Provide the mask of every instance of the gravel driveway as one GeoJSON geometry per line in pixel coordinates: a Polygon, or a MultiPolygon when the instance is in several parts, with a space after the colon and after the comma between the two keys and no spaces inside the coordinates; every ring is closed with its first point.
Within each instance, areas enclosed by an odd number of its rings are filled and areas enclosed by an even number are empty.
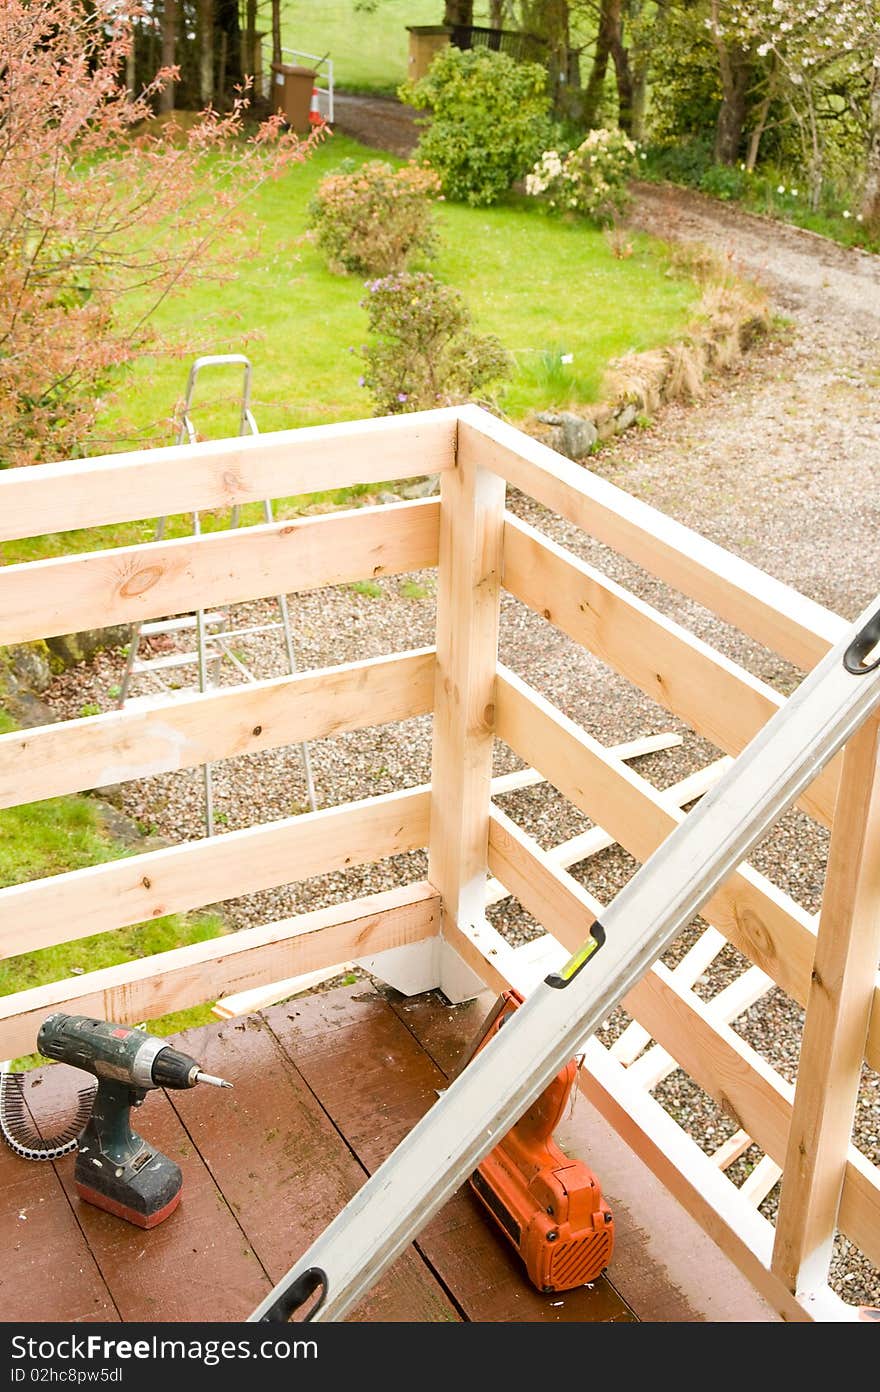
{"type": "MultiPolygon", "coordinates": [[[[875,473],[880,451],[877,387],[880,382],[880,261],[678,190],[641,186],[632,221],[665,238],[708,242],[766,288],[784,324],[694,407],[668,406],[644,429],[620,437],[591,461],[598,473],[850,618],[880,589],[880,551],[875,473]]],[[[718,753],[508,596],[504,599],[501,658],[606,744],[661,730],[680,730],[682,747],[638,761],[638,770],[661,788],[717,757],[718,753]]],[[[344,589],[294,598],[292,608],[302,666],[324,665],[428,643],[433,639],[433,575],[383,581],[377,598],[344,589]]],[[[425,781],[429,778],[430,723],[421,719],[314,744],[313,755],[320,803],[327,805],[425,781]]],[[[510,504],[521,516],[717,646],[782,691],[790,691],[799,675],[777,658],[531,502],[515,495],[510,504]]],[[[307,799],[297,750],[242,759],[217,769],[217,803],[228,829],[302,809],[307,799]]],[[[393,885],[424,873],[424,857],[413,855],[261,894],[225,906],[235,927],[256,923],[393,885]]],[[[828,836],[796,812],[755,853],[752,861],[811,911],[819,906],[828,836]]],[[[184,773],[125,786],[123,807],[172,841],[202,833],[199,775],[184,773]]],[[[775,990],[734,1023],[738,1032],[791,1079],[796,1067],[802,1013],[775,990]]],[[[676,1071],[655,1094],[707,1150],[714,1150],[737,1126],[682,1074],[676,1071]]],[[[590,825],[554,792],[540,788],[508,795],[502,805],[547,847],[590,825]]],[[[68,715],[92,700],[108,707],[108,690],[118,679],[119,657],[103,654],[92,667],[60,677],[48,697],[68,715]]],[[[849,1300],[880,1303],[879,1274],[842,1241],[835,1260],[834,1283],[849,1300]]],[[[573,870],[595,895],[607,901],[635,868],[627,855],[614,847],[573,870]]],[[[880,1157],[880,1079],[866,1072],[858,1110],[856,1142],[876,1162],[880,1157]]],[[[744,960],[730,947],[695,988],[707,998],[744,969],[744,960]]],[[[516,941],[540,931],[517,906],[508,904],[492,910],[494,921],[516,941]]],[[[250,653],[260,676],[282,671],[278,647],[266,639],[250,653]]],[[[761,1154],[754,1147],[729,1173],[742,1180],[761,1154]]],[[[508,751],[500,749],[498,771],[518,766],[508,751]]],[[[773,1189],[761,1209],[772,1217],[777,1195],[773,1189]]],[[[245,613],[264,616],[267,605],[250,605],[245,613]]],[[[621,1028],[620,1016],[609,1024],[609,1037],[621,1028]]]]}

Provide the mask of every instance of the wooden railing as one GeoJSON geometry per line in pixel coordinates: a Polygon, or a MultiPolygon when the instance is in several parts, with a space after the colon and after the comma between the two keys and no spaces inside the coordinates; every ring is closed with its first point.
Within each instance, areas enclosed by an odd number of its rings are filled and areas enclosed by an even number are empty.
{"type": "MultiPolygon", "coordinates": [[[[429,849],[428,880],[335,907],[5,997],[0,1002],[0,1057],[29,1051],[43,1015],[58,1007],[133,1021],[355,959],[397,983],[402,959],[419,953],[420,981],[450,987],[450,962],[492,986],[528,988],[582,939],[602,907],[563,867],[614,841],[644,862],[681,820],[692,782],[661,793],[497,660],[500,593],[503,587],[729,756],[736,756],[785,699],[672,620],[505,511],[509,483],[805,670],[843,633],[841,618],[476,408],[468,408],[25,470],[0,477],[0,536],[7,538],[440,472],[441,499],[349,511],[191,538],[0,568],[0,644],[438,566],[436,646],[0,737],[0,806],[9,806],[434,712],[431,786],[414,788],[0,890],[0,953],[21,953],[420,848],[429,849]],[[547,852],[493,804],[492,751],[497,737],[597,825],[594,831],[547,852]],[[486,921],[486,903],[513,894],[546,931],[539,941],[515,948],[486,921]]],[[[707,929],[673,970],[657,963],[623,1002],[633,1021],[611,1048],[588,1040],[580,1086],[786,1318],[851,1316],[826,1286],[831,1240],[838,1229],[880,1266],[880,1172],[851,1143],[861,1063],[880,1069],[878,733],[871,719],[801,798],[801,809],[832,830],[826,903],[815,917],[754,868],[743,864],[703,908],[707,929]],[[792,1086],[730,1024],[775,985],[807,1009],[799,1074],[792,1086]],[[736,1134],[713,1155],[706,1155],[650,1094],[675,1067],[681,1067],[735,1120],[736,1134]],[[749,959],[750,966],[707,1003],[692,988],[728,941],[749,959]],[[726,1175],[729,1165],[754,1144],[764,1156],[739,1189],[726,1175]],[[782,1175],[777,1229],[757,1207],[782,1175]]],[[[721,772],[721,761],[701,774],[701,791],[721,772]]]]}

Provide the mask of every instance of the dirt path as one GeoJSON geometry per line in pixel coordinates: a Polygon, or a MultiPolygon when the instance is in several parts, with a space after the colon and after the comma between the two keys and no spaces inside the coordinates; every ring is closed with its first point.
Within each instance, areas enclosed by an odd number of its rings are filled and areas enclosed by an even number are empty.
{"type": "Polygon", "coordinates": [[[704,241],[730,257],[737,267],[766,286],[773,306],[788,322],[769,344],[749,355],[736,373],[711,385],[702,404],[692,407],[670,406],[658,414],[649,431],[627,434],[594,462],[603,474],[845,615],[852,616],[880,587],[880,539],[876,471],[880,453],[880,259],[717,203],[687,191],[641,185],[632,218],[635,224],[667,239],[704,241]]]}
{"type": "Polygon", "coordinates": [[[412,153],[419,135],[413,110],[392,99],[344,94],[336,94],[334,98],[335,112],[335,128],[370,147],[406,157],[412,153]]]}

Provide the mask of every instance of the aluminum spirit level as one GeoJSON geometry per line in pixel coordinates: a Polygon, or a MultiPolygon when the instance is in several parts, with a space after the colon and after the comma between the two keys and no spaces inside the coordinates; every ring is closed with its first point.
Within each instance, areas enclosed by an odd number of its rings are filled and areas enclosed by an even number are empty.
{"type": "Polygon", "coordinates": [[[641,868],[603,914],[603,924],[584,922],[584,946],[563,968],[540,984],[506,1027],[492,1039],[249,1318],[253,1321],[287,1321],[294,1313],[317,1322],[342,1319],[524,1112],[787,808],[880,703],[880,595],[750,743],[719,782],[641,868]]]}

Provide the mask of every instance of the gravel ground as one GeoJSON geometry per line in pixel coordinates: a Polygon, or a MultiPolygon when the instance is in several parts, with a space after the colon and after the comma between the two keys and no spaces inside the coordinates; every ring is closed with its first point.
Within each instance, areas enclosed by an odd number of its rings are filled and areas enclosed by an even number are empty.
{"type": "MultiPolygon", "coordinates": [[[[880,432],[876,402],[880,371],[880,261],[690,195],[645,186],[639,192],[633,221],[664,237],[709,242],[765,287],[786,324],[693,407],[664,407],[647,429],[628,433],[593,458],[595,471],[848,617],[854,617],[879,588],[878,502],[874,479],[880,432]]],[[[682,746],[638,760],[637,770],[661,789],[717,756],[718,752],[507,595],[502,612],[501,659],[607,745],[650,732],[678,730],[682,746]]],[[[375,598],[347,589],[293,597],[290,604],[301,665],[335,664],[433,641],[434,577],[425,575],[383,580],[375,598]]],[[[418,719],[314,743],[312,749],[319,803],[324,806],[425,781],[429,777],[430,721],[418,719]]],[[[799,679],[788,665],[521,495],[510,502],[520,516],[710,642],[784,693],[799,679]]],[[[292,750],[226,762],[216,768],[217,806],[227,829],[290,814],[307,806],[300,752],[292,750]]],[[[384,888],[425,873],[424,856],[412,854],[342,875],[329,875],[225,905],[236,928],[384,888]]],[[[790,813],[752,857],[753,863],[812,912],[819,908],[828,835],[800,813],[790,813]]],[[[199,774],[183,772],[121,789],[122,808],[171,841],[202,834],[199,774]]],[[[734,1022],[737,1032],[790,1079],[795,1075],[803,1014],[775,989],[734,1022]]],[[[735,1131],[737,1125],[679,1070],[654,1095],[709,1152],[735,1131]]],[[[590,823],[550,788],[508,794],[502,804],[545,848],[572,836],[590,823]]],[[[87,701],[110,707],[109,690],[119,680],[120,657],[105,653],[91,667],[59,677],[47,698],[65,715],[77,715],[87,701]]],[[[851,1302],[880,1303],[880,1274],[841,1240],[832,1272],[835,1285],[851,1302]]],[[[634,871],[634,861],[615,846],[572,871],[601,900],[609,900],[634,871]]],[[[871,1159],[880,1160],[880,1079],[865,1071],[854,1140],[871,1159]]],[[[748,965],[729,947],[695,988],[707,1000],[748,965]]],[[[510,940],[523,941],[542,930],[510,900],[490,912],[510,940]]],[[[261,677],[283,671],[281,645],[268,638],[241,644],[261,677]]],[[[761,1156],[754,1147],[729,1172],[739,1181],[761,1156]]],[[[242,606],[245,619],[271,617],[271,604],[242,606]]],[[[498,748],[498,772],[519,766],[509,750],[498,748]]],[[[674,964],[699,929],[693,927],[667,958],[674,964]]],[[[619,1012],[605,1032],[612,1039],[626,1021],[619,1012]]],[[[778,1193],[774,1188],[761,1208],[772,1218],[778,1193]]]]}

